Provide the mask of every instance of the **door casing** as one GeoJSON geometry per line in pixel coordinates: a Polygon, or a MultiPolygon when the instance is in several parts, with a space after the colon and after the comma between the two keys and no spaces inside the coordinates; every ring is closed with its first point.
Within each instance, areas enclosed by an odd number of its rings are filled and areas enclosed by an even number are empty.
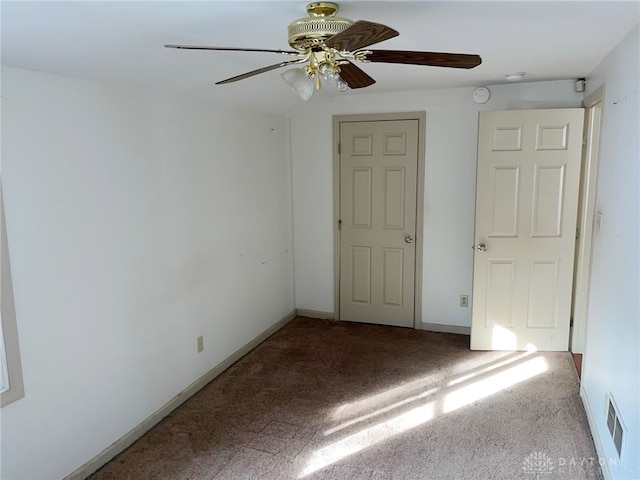
{"type": "Polygon", "coordinates": [[[590,278],[594,232],[594,225],[597,195],[597,184],[599,155],[600,133],[602,118],[602,108],[604,96],[604,87],[600,87],[582,102],[585,109],[585,127],[582,166],[577,226],[579,233],[579,237],[576,243],[576,257],[574,269],[574,277],[572,315],[573,324],[571,328],[570,341],[570,352],[583,354],[585,349],[588,317],[588,304],[590,285],[590,278]]]}
{"type": "Polygon", "coordinates": [[[339,226],[341,201],[340,194],[340,124],[344,122],[360,122],[410,120],[418,120],[418,159],[416,185],[416,225],[415,246],[414,319],[413,326],[417,329],[421,328],[422,320],[422,280],[423,236],[424,198],[425,146],[425,132],[426,112],[407,112],[405,113],[392,113],[339,115],[333,116],[333,163],[334,179],[333,183],[334,201],[334,301],[335,320],[340,320],[340,224],[339,226]]]}

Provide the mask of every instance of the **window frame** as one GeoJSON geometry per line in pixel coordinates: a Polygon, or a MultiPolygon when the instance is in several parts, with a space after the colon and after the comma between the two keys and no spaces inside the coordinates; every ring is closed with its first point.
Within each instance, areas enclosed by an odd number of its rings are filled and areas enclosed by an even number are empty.
{"type": "Polygon", "coordinates": [[[0,176],[0,221],[1,225],[0,248],[0,308],[1,320],[0,341],[2,341],[2,354],[6,360],[6,369],[8,384],[8,389],[0,394],[0,407],[4,407],[25,396],[16,319],[14,298],[8,246],[2,185],[2,180],[0,176]]]}

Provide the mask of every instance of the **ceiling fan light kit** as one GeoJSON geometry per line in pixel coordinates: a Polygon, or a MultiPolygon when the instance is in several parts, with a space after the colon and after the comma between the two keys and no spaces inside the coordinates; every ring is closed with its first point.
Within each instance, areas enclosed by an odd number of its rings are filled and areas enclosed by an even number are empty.
{"type": "Polygon", "coordinates": [[[288,70],[281,74],[282,78],[290,85],[294,92],[298,94],[304,101],[309,101],[313,95],[315,87],[313,79],[309,77],[303,68],[297,68],[288,70]]]}
{"type": "Polygon", "coordinates": [[[217,85],[230,83],[290,65],[304,65],[285,72],[281,76],[304,101],[310,100],[314,91],[320,89],[323,81],[336,87],[338,91],[344,92],[349,88],[354,89],[366,87],[374,84],[375,80],[354,63],[395,63],[469,69],[481,65],[481,58],[477,55],[393,50],[365,50],[365,48],[399,35],[396,30],[381,24],[361,20],[355,22],[348,19],[337,17],[338,4],[330,2],[315,2],[307,5],[308,17],[292,21],[288,28],[288,41],[293,51],[243,48],[178,45],[164,45],[168,48],[227,51],[245,51],[275,53],[296,57],[297,59],[282,62],[255,70],[217,82],[217,85]]]}

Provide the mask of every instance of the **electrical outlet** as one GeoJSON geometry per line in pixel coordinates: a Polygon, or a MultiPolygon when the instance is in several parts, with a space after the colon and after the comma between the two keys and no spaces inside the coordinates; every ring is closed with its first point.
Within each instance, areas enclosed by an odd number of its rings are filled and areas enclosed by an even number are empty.
{"type": "Polygon", "coordinates": [[[197,336],[197,352],[200,353],[204,350],[203,336],[199,336],[198,338],[197,336]]]}
{"type": "Polygon", "coordinates": [[[460,307],[468,307],[468,296],[466,295],[460,295],[460,307]]]}

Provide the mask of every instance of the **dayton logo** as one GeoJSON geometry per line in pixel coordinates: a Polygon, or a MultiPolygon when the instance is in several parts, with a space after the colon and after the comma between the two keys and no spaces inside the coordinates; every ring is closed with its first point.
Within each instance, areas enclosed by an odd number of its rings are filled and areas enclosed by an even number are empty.
{"type": "Polygon", "coordinates": [[[550,474],[554,469],[553,461],[543,452],[533,452],[524,459],[522,468],[525,473],[531,475],[536,474],[536,480],[540,480],[540,476],[550,474]]]}

